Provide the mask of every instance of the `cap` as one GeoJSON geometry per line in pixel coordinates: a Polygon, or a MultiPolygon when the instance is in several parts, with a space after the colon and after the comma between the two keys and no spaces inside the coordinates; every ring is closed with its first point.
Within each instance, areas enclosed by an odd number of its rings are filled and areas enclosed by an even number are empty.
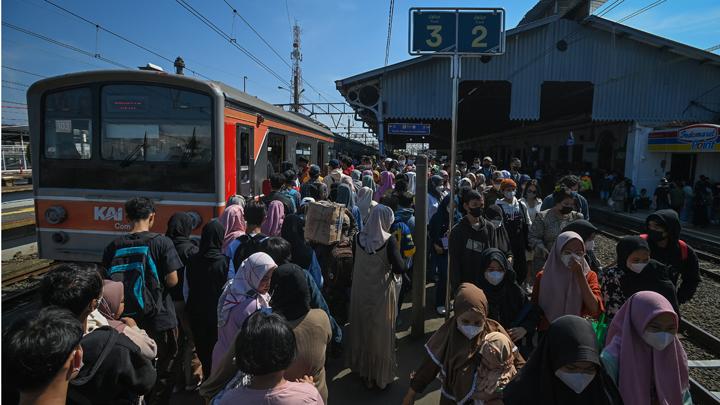
{"type": "Polygon", "coordinates": [[[485,156],[484,158],[483,156],[483,161],[485,161],[486,160],[491,162],[492,164],[493,160],[490,156],[485,156]]]}
{"type": "Polygon", "coordinates": [[[340,162],[336,159],[333,159],[328,162],[329,166],[333,168],[336,168],[340,166],[340,162]]]}
{"type": "Polygon", "coordinates": [[[315,176],[319,175],[321,170],[319,166],[314,164],[310,166],[309,171],[309,175],[311,176],[315,176]]]}
{"type": "Polygon", "coordinates": [[[385,162],[393,162],[393,159],[391,158],[387,158],[386,157],[385,162]]]}

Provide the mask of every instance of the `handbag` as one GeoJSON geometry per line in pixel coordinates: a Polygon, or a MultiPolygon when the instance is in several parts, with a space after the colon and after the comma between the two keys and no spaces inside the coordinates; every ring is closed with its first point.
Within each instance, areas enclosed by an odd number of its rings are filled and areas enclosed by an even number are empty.
{"type": "Polygon", "coordinates": [[[607,333],[608,327],[607,319],[606,318],[606,314],[603,312],[597,320],[591,320],[592,326],[594,331],[595,331],[597,343],[599,350],[603,349],[605,345],[605,341],[607,333]]]}

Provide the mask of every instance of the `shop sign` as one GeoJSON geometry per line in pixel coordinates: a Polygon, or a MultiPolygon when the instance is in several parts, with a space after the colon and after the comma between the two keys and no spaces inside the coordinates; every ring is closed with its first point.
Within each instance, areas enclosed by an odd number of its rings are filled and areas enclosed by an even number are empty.
{"type": "Polygon", "coordinates": [[[688,152],[692,153],[703,152],[720,152],[720,125],[710,124],[697,124],[678,129],[662,130],[650,132],[648,139],[648,150],[652,152],[688,152]]]}

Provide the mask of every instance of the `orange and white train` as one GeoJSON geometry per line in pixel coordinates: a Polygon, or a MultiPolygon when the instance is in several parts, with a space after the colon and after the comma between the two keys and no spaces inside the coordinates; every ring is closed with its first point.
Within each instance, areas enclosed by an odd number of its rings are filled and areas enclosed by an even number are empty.
{"type": "Polygon", "coordinates": [[[112,239],[130,230],[124,211],[124,201],[135,196],[145,196],[155,200],[157,214],[154,232],[164,232],[170,215],[179,211],[190,212],[198,221],[194,234],[198,234],[202,225],[222,212],[228,197],[234,194],[259,195],[262,181],[284,161],[295,162],[300,155],[322,166],[335,154],[333,147],[337,139],[329,129],[301,115],[288,112],[219,82],[200,80],[186,76],[154,71],[126,71],[114,70],[77,73],[45,79],[34,83],[28,91],[29,123],[32,142],[33,178],[38,247],[41,258],[74,261],[99,261],[104,248],[112,239]]]}

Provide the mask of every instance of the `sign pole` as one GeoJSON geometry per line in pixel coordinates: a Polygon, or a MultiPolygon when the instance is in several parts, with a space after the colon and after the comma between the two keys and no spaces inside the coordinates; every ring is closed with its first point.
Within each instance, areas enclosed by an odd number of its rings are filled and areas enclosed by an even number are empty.
{"type": "MultiPolygon", "coordinates": [[[[449,178],[450,179],[449,230],[452,230],[453,226],[455,209],[455,186],[456,166],[457,144],[458,99],[459,92],[460,72],[460,64],[461,58],[457,51],[452,57],[451,61],[452,69],[452,84],[453,88],[452,95],[451,141],[451,158],[449,178]]],[[[450,277],[452,256],[448,253],[448,264],[446,278],[446,290],[445,309],[446,307],[445,320],[449,319],[450,315],[451,285],[451,281],[450,277]]]]}

